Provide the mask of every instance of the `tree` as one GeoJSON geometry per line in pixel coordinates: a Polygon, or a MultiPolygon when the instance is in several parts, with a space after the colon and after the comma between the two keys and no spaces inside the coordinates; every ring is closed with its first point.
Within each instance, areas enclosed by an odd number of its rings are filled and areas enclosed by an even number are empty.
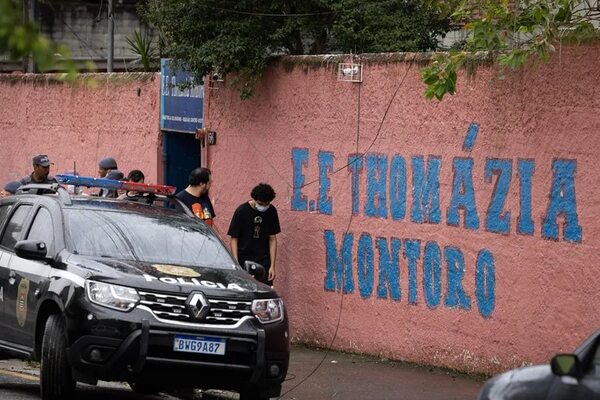
{"type": "Polygon", "coordinates": [[[427,86],[425,93],[426,97],[442,100],[445,94],[454,94],[456,90],[457,71],[463,67],[475,53],[484,51],[487,58],[495,62],[502,68],[521,68],[531,60],[541,60],[548,63],[558,44],[577,42],[600,38],[600,34],[597,25],[600,20],[600,5],[597,0],[525,0],[521,1],[465,0],[433,0],[427,4],[442,14],[450,16],[456,25],[466,30],[468,34],[466,41],[449,52],[435,55],[432,63],[421,70],[422,79],[427,86]]]}
{"type": "Polygon", "coordinates": [[[223,75],[235,73],[235,84],[239,87],[243,98],[250,96],[255,83],[270,59],[275,55],[295,54],[350,53],[408,51],[422,51],[436,49],[437,37],[449,29],[448,18],[436,10],[426,9],[420,0],[169,0],[148,0],[142,11],[148,21],[160,30],[166,41],[165,54],[174,60],[175,65],[190,70],[197,84],[208,74],[216,71],[223,75]]]}
{"type": "Polygon", "coordinates": [[[24,22],[22,19],[22,2],[17,2],[10,0],[0,0],[0,54],[6,54],[13,60],[18,60],[26,57],[31,56],[36,64],[40,71],[60,70],[66,72],[65,79],[74,81],[77,71],[75,63],[70,57],[68,49],[50,42],[48,39],[41,35],[36,25],[30,22],[24,22]]]}

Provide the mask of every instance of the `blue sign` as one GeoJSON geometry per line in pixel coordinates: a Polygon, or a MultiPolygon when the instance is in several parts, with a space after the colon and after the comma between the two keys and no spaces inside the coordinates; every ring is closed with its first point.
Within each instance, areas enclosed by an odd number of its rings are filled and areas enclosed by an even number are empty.
{"type": "Polygon", "coordinates": [[[204,89],[204,85],[193,86],[182,90],[179,85],[192,81],[190,74],[178,70],[174,71],[170,68],[168,59],[161,59],[161,130],[172,131],[195,133],[196,130],[203,127],[203,111],[204,89]]]}

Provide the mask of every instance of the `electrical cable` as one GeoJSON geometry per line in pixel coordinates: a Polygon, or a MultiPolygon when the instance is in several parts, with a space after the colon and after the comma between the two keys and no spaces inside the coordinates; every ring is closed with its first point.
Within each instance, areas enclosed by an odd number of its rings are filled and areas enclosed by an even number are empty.
{"type": "MultiPolygon", "coordinates": [[[[284,184],[289,188],[293,188],[293,186],[288,183],[286,179],[275,166],[271,163],[269,159],[265,158],[265,160],[267,163],[279,177],[284,184]]],[[[247,141],[254,150],[256,154],[262,154],[246,134],[245,138],[246,137],[247,141]]]]}
{"type": "MultiPolygon", "coordinates": [[[[340,291],[341,292],[340,305],[336,326],[333,337],[328,346],[323,357],[312,371],[305,377],[285,392],[277,399],[282,400],[286,395],[294,390],[308,380],[321,367],[331,350],[338,333],[343,309],[344,291],[343,286],[340,291]]],[[[363,153],[360,153],[363,156],[371,149],[379,137],[383,124],[384,123],[390,108],[400,88],[403,84],[412,66],[413,62],[411,61],[388,104],[385,111],[375,136],[367,148],[363,153]]],[[[360,115],[361,85],[359,85],[358,93],[357,118],[356,152],[359,155],[360,121],[360,115]]],[[[344,233],[345,235],[349,232],[353,217],[353,214],[351,213],[346,229],[344,233]]],[[[358,159],[358,156],[350,163],[348,163],[343,167],[333,172],[332,175],[346,168],[358,159]]],[[[344,268],[342,278],[342,282],[345,282],[346,271],[344,268]]],[[[302,186],[304,187],[315,182],[314,181],[302,186]]]]}
{"type": "Polygon", "coordinates": [[[99,9],[98,15],[93,19],[94,23],[99,23],[101,19],[100,16],[102,12],[103,2],[103,0],[101,0],[100,4],[99,9]]]}
{"type": "MultiPolygon", "coordinates": [[[[361,113],[360,109],[361,103],[361,84],[358,85],[357,114],[356,153],[362,157],[356,157],[350,162],[332,172],[330,176],[336,174],[345,169],[361,158],[372,148],[379,138],[384,123],[386,119],[392,104],[404,82],[413,65],[412,59],[388,103],[375,135],[369,145],[364,151],[359,153],[360,123],[360,119],[361,113]]],[[[323,357],[313,370],[305,377],[281,395],[278,399],[281,400],[289,393],[301,385],[317,372],[322,365],[332,348],[338,333],[343,309],[344,291],[342,287],[341,291],[340,306],[335,330],[332,339],[329,344],[323,357]]],[[[279,171],[266,157],[265,160],[285,184],[289,188],[293,188],[282,175],[279,171]]],[[[347,226],[345,230],[344,234],[348,233],[353,219],[353,214],[351,213],[347,226]]],[[[257,154],[261,154],[252,141],[247,137],[247,141],[257,154]]],[[[319,178],[301,185],[301,189],[319,181],[319,178]]],[[[342,279],[344,283],[346,272],[344,269],[342,279]]]]}
{"type": "Polygon", "coordinates": [[[278,17],[302,17],[313,16],[328,15],[336,13],[333,11],[320,12],[310,13],[286,14],[279,13],[266,13],[248,12],[235,10],[231,9],[227,9],[219,7],[203,6],[209,8],[215,10],[237,14],[255,16],[278,17]]]}
{"type": "MultiPolygon", "coordinates": [[[[341,293],[339,311],[335,330],[332,338],[322,358],[313,370],[309,374],[296,384],[281,395],[278,399],[283,399],[286,395],[294,390],[301,385],[317,372],[317,370],[321,367],[331,350],[338,333],[343,309],[344,294],[345,294],[343,286],[341,287],[340,292],[341,293]]],[[[358,87],[357,106],[357,119],[356,142],[356,154],[359,150],[360,130],[361,104],[361,89],[362,83],[359,83],[358,87]]],[[[351,212],[344,235],[348,233],[353,219],[353,215],[351,212]]],[[[346,271],[344,268],[342,276],[342,282],[344,282],[346,278],[346,271]]]]}
{"type": "Polygon", "coordinates": [[[287,375],[286,380],[285,378],[284,382],[289,381],[296,379],[296,375],[292,373],[288,372],[287,375]]]}
{"type": "MultiPolygon", "coordinates": [[[[364,151],[359,153],[357,148],[356,154],[362,157],[355,157],[352,161],[347,163],[343,166],[331,172],[330,176],[334,175],[352,165],[365,155],[374,145],[378,138],[390,108],[400,88],[403,84],[413,64],[413,59],[409,63],[408,67],[391,98],[387,106],[378,128],[374,137],[369,145],[364,151]]],[[[269,159],[265,158],[267,163],[279,177],[286,186],[291,189],[295,189],[285,178],[275,166],[271,163],[269,159]]],[[[258,149],[250,139],[249,137],[245,136],[249,144],[257,154],[261,154],[258,149]]],[[[313,184],[319,182],[319,177],[300,186],[300,188],[304,188],[313,184]]]]}
{"type": "Polygon", "coordinates": [[[55,16],[57,16],[61,23],[66,26],[73,36],[83,45],[87,52],[90,58],[94,59],[94,55],[91,53],[95,53],[99,57],[104,57],[97,50],[92,47],[83,39],[78,35],[75,31],[64,19],[61,13],[58,12],[51,2],[47,2],[43,4],[47,4],[52,10],[55,16]]]}
{"type": "MultiPolygon", "coordinates": [[[[384,122],[391,106],[400,88],[403,84],[405,79],[413,64],[413,60],[411,60],[408,67],[406,71],[388,104],[378,128],[375,136],[370,144],[367,149],[360,153],[357,152],[358,155],[363,156],[370,150],[377,140],[379,136],[384,122]]],[[[330,175],[334,175],[350,166],[360,158],[356,156],[353,161],[349,162],[343,166],[333,171],[330,175]]],[[[315,179],[300,186],[300,188],[304,188],[317,182],[319,182],[319,179],[315,179]]]]}

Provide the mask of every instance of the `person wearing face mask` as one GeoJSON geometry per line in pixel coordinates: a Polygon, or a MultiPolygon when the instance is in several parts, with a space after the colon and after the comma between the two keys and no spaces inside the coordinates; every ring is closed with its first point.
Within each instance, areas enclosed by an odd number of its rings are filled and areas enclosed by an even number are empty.
{"type": "Polygon", "coordinates": [[[277,211],[275,206],[271,204],[275,197],[275,192],[271,186],[265,183],[260,183],[251,190],[251,200],[243,203],[235,211],[229,227],[228,234],[231,238],[230,245],[232,253],[240,265],[244,265],[245,261],[253,261],[265,266],[266,273],[263,282],[272,285],[277,273],[276,265],[277,245],[276,235],[281,232],[277,211]]]}

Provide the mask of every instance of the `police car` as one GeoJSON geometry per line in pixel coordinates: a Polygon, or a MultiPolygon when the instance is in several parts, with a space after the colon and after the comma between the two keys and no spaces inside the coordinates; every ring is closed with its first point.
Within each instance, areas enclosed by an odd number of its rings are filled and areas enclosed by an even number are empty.
{"type": "Polygon", "coordinates": [[[138,184],[129,187],[121,182],[58,176],[59,181],[69,185],[91,185],[137,191],[142,196],[150,192],[157,199],[151,203],[71,195],[60,184],[22,186],[16,195],[0,200],[0,349],[11,356],[41,361],[40,386],[43,400],[65,399],[73,396],[78,381],[94,385],[97,381],[128,381],[137,392],[153,393],[174,388],[213,388],[239,391],[241,399],[264,399],[279,396],[289,363],[288,321],[283,302],[274,290],[253,278],[246,269],[262,270],[257,264],[241,268],[210,228],[187,212],[185,207],[171,195],[175,188],[138,184]],[[166,208],[163,203],[175,204],[166,208]]]}

